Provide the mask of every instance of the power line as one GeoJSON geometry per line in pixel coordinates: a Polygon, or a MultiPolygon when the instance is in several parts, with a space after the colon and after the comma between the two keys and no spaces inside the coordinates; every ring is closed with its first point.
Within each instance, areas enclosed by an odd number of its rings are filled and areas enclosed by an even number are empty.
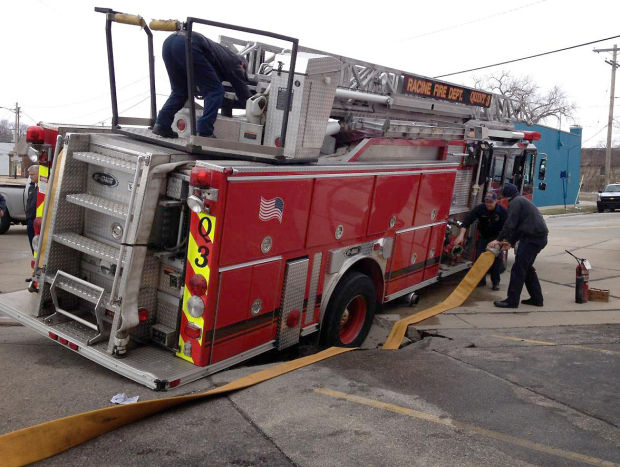
{"type": "Polygon", "coordinates": [[[516,62],[538,57],[560,52],[601,42],[613,39],[620,37],[620,35],[613,36],[580,44],[567,47],[550,51],[528,56],[484,66],[469,69],[451,73],[436,76],[433,78],[440,78],[470,72],[516,62]]]}

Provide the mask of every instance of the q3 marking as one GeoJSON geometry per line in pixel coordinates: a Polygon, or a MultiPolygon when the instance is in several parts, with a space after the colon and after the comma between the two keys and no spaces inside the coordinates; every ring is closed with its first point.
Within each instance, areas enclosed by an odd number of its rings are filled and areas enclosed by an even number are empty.
{"type": "Polygon", "coordinates": [[[401,92],[406,95],[413,95],[460,103],[471,106],[490,107],[492,94],[484,92],[437,81],[413,75],[404,75],[403,79],[401,92]]]}
{"type": "Polygon", "coordinates": [[[202,239],[204,243],[198,246],[198,257],[194,259],[195,265],[200,268],[204,268],[208,263],[208,258],[210,251],[208,246],[212,243],[210,236],[211,236],[213,227],[213,221],[210,216],[205,216],[200,219],[198,227],[198,236],[202,239]]]}

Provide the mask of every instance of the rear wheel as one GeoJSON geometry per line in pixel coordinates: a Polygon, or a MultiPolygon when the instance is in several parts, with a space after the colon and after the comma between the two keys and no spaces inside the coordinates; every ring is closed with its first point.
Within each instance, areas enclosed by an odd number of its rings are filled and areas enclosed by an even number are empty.
{"type": "Polygon", "coordinates": [[[597,211],[600,213],[604,212],[604,208],[600,207],[597,207],[597,211]]]}
{"type": "Polygon", "coordinates": [[[343,277],[333,293],[327,308],[323,331],[321,337],[322,344],[327,346],[356,347],[362,344],[369,332],[374,316],[376,308],[376,297],[374,284],[368,276],[358,272],[350,272],[343,277]]]}
{"type": "Polygon", "coordinates": [[[11,222],[10,216],[7,208],[6,210],[5,208],[3,217],[0,218],[0,234],[4,234],[5,233],[9,230],[11,222]]]}

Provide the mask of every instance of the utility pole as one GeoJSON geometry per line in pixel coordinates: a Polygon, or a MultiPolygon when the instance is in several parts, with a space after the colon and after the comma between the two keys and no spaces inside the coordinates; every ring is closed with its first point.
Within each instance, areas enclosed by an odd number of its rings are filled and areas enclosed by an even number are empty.
{"type": "Polygon", "coordinates": [[[605,165],[605,185],[609,185],[610,181],[611,162],[612,144],[613,114],[614,107],[615,79],[616,69],[619,65],[617,61],[617,45],[614,44],[613,48],[609,49],[594,49],[595,52],[613,52],[613,58],[611,61],[605,60],[612,68],[610,94],[610,104],[608,122],[607,143],[605,165]]]}
{"type": "MultiPolygon", "coordinates": [[[[15,107],[15,116],[14,139],[14,151],[13,158],[15,162],[18,157],[18,152],[19,132],[20,112],[20,108],[17,101],[15,107]]],[[[14,172],[15,178],[17,173],[16,168],[14,164],[14,172]]]]}

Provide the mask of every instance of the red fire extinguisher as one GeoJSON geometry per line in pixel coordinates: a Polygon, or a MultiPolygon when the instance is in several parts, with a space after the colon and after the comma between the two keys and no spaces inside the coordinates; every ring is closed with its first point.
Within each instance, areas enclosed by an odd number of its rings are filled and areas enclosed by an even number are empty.
{"type": "Polygon", "coordinates": [[[569,254],[577,260],[578,264],[576,268],[576,276],[575,299],[576,303],[584,303],[588,302],[589,296],[589,270],[591,269],[591,265],[587,259],[577,257],[567,250],[564,250],[569,254]]]}

